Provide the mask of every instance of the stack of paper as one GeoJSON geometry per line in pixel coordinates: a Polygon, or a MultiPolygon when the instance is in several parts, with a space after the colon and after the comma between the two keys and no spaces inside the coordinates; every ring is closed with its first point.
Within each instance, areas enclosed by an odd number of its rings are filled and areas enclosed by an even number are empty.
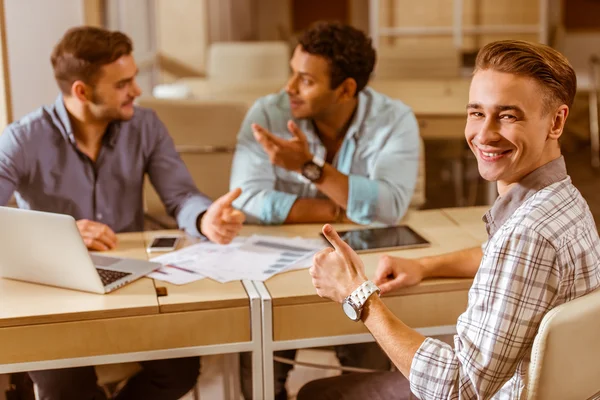
{"type": "Polygon", "coordinates": [[[156,257],[150,260],[163,264],[163,267],[147,275],[152,278],[178,284],[183,284],[208,277],[220,282],[245,279],[263,281],[278,273],[294,269],[310,267],[313,255],[327,245],[320,239],[286,238],[254,235],[248,238],[239,238],[230,245],[219,245],[208,242],[202,242],[171,253],[156,257]]]}

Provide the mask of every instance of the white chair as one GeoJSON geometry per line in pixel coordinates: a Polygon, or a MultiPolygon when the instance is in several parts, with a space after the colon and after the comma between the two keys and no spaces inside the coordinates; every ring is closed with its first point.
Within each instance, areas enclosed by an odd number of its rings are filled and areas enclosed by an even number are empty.
{"type": "Polygon", "coordinates": [[[599,399],[600,393],[600,289],[559,306],[553,309],[544,316],[533,345],[527,385],[527,399],[535,400],[599,399]]]}
{"type": "Polygon", "coordinates": [[[414,192],[409,205],[410,208],[417,209],[422,208],[426,201],[426,168],[425,149],[425,145],[424,140],[420,137],[420,150],[419,159],[418,174],[414,192]]]}
{"type": "MultiPolygon", "coordinates": [[[[233,155],[237,139],[237,135],[248,108],[246,104],[234,102],[220,102],[147,98],[141,98],[138,103],[142,106],[154,109],[161,120],[165,125],[174,141],[176,147],[200,191],[214,200],[229,191],[229,180],[233,155]]],[[[173,220],[168,217],[162,203],[147,179],[145,186],[145,211],[149,217],[165,227],[173,227],[173,220]]]]}
{"type": "Polygon", "coordinates": [[[279,79],[284,81],[290,74],[289,68],[290,50],[286,42],[274,41],[262,41],[258,42],[220,42],[212,44],[209,48],[207,59],[207,78],[210,80],[246,82],[256,79],[279,79]]]}

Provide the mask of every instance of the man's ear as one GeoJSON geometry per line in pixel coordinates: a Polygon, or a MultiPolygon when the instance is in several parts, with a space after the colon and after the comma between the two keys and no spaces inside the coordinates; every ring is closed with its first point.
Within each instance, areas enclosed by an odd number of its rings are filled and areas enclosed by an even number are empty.
{"type": "Polygon", "coordinates": [[[355,97],[357,89],[357,85],[356,81],[352,78],[347,78],[338,86],[341,101],[345,101],[350,100],[355,97]]]}
{"type": "Polygon", "coordinates": [[[85,102],[89,101],[91,97],[91,88],[81,80],[76,80],[78,81],[73,82],[71,89],[71,95],[79,99],[80,101],[85,102]]]}
{"type": "Polygon", "coordinates": [[[552,121],[552,124],[548,138],[554,140],[558,140],[562,134],[564,129],[565,123],[569,114],[569,110],[568,106],[563,104],[555,111],[552,121]]]}

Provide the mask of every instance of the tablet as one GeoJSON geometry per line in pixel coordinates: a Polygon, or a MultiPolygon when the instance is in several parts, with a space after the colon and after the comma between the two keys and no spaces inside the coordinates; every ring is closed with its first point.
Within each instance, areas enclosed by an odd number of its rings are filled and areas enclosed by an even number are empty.
{"type": "Polygon", "coordinates": [[[404,225],[390,227],[374,228],[337,232],[341,238],[354,250],[358,253],[364,252],[385,251],[399,249],[413,248],[430,246],[430,242],[425,239],[408,226],[404,225]]]}

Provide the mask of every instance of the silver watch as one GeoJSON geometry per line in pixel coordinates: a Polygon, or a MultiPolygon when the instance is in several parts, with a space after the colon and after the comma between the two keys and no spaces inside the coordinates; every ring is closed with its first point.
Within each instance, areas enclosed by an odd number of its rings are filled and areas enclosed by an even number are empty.
{"type": "Polygon", "coordinates": [[[371,295],[375,293],[379,294],[380,290],[372,281],[368,280],[362,284],[347,297],[346,297],[342,303],[343,312],[348,316],[348,318],[354,321],[359,321],[361,318],[362,310],[366,302],[371,295]]]}

